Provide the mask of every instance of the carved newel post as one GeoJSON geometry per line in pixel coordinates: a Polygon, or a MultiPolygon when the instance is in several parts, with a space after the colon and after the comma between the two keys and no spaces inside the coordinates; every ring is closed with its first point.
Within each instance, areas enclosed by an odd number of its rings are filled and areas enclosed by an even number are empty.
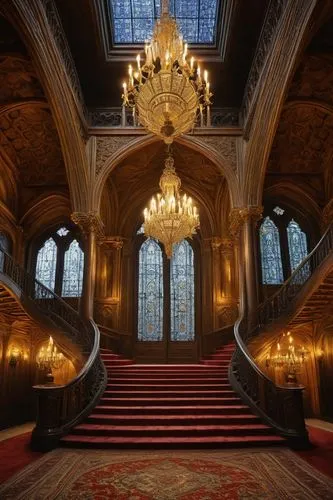
{"type": "Polygon", "coordinates": [[[243,281],[240,285],[244,285],[246,297],[247,313],[250,324],[252,324],[255,320],[259,299],[258,265],[257,244],[257,223],[262,218],[263,206],[248,206],[250,207],[234,208],[230,214],[230,232],[234,238],[239,237],[239,246],[240,252],[239,257],[240,263],[240,276],[243,281]]]}
{"type": "Polygon", "coordinates": [[[74,212],[71,217],[74,223],[76,223],[82,230],[86,238],[86,244],[84,272],[83,283],[82,296],[80,305],[82,314],[85,319],[93,319],[95,285],[96,275],[96,241],[103,236],[103,224],[98,214],[94,212],[83,213],[81,212],[74,212]]]}

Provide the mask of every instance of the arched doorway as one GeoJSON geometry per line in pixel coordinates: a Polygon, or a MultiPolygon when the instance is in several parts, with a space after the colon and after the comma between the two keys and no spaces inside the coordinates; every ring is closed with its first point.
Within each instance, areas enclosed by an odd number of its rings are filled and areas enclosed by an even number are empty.
{"type": "Polygon", "coordinates": [[[198,357],[198,340],[196,324],[197,276],[195,253],[191,244],[186,239],[174,245],[173,254],[170,260],[166,258],[163,248],[156,240],[149,238],[138,244],[136,301],[137,307],[137,327],[135,333],[135,355],[138,360],[145,362],[167,362],[171,363],[196,361],[198,357]]]}

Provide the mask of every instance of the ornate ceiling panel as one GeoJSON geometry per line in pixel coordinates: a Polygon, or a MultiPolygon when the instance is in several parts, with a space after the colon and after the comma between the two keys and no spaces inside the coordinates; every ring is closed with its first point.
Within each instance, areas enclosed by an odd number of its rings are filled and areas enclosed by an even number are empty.
{"type": "Polygon", "coordinates": [[[311,105],[300,104],[300,105],[288,107],[283,111],[280,122],[274,141],[269,162],[268,172],[291,173],[320,173],[325,169],[327,162],[331,159],[333,139],[333,115],[311,105]]]}
{"type": "Polygon", "coordinates": [[[305,56],[301,64],[296,73],[289,92],[289,99],[304,99],[315,100],[333,106],[333,54],[310,54],[305,56]]]}
{"type": "Polygon", "coordinates": [[[34,69],[30,60],[22,56],[4,55],[0,55],[0,104],[26,99],[37,98],[39,99],[44,97],[43,91],[35,73],[34,69]]]}
{"type": "Polygon", "coordinates": [[[0,112],[0,145],[18,169],[22,183],[28,185],[62,184],[66,183],[65,169],[64,168],[61,149],[56,128],[51,114],[46,103],[29,103],[11,107],[5,111],[0,112]]]}

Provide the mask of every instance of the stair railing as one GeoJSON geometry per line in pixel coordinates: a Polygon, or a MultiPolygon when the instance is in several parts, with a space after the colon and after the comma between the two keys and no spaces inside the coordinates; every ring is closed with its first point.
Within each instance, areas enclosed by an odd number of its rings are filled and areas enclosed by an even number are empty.
{"type": "Polygon", "coordinates": [[[36,425],[32,434],[32,446],[36,449],[48,450],[54,447],[62,435],[66,434],[72,427],[81,421],[93,408],[104,391],[107,381],[106,371],[104,365],[99,356],[99,348],[100,336],[98,328],[93,321],[84,321],[77,312],[63,300],[22,268],[0,247],[0,280],[12,290],[19,298],[22,304],[26,305],[28,309],[34,308],[34,312],[49,325],[59,330],[73,343],[78,346],[85,360],[85,364],[77,376],[66,385],[47,384],[34,387],[37,397],[37,412],[36,425]]]}
{"type": "Polygon", "coordinates": [[[333,223],[327,229],[317,245],[299,265],[276,293],[264,301],[258,310],[258,319],[259,325],[267,325],[275,321],[292,308],[292,301],[297,296],[304,285],[309,279],[314,272],[332,252],[333,248],[333,223]]]}
{"type": "MultiPolygon", "coordinates": [[[[281,386],[274,383],[258,366],[247,349],[246,342],[251,338],[259,334],[268,325],[277,320],[292,308],[292,302],[317,268],[323,263],[328,256],[332,255],[333,245],[333,223],[328,228],[317,245],[295,270],[290,277],[274,295],[266,300],[259,308],[257,325],[253,328],[248,328],[245,319],[244,290],[242,290],[240,307],[241,315],[235,325],[234,331],[236,343],[236,349],[229,370],[229,375],[232,386],[263,420],[275,428],[281,434],[286,437],[297,446],[308,446],[308,437],[304,421],[303,394],[304,386],[294,385],[281,386]]],[[[241,283],[244,284],[244,279],[240,279],[241,283]]]]}

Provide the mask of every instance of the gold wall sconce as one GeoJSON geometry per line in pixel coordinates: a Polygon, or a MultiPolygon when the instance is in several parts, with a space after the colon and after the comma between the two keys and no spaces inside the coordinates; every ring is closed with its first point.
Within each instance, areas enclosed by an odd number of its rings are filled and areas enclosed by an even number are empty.
{"type": "Polygon", "coordinates": [[[9,366],[15,368],[17,364],[23,360],[23,361],[27,361],[28,359],[28,354],[21,349],[17,346],[14,345],[10,347],[8,359],[9,357],[9,366]]]}

